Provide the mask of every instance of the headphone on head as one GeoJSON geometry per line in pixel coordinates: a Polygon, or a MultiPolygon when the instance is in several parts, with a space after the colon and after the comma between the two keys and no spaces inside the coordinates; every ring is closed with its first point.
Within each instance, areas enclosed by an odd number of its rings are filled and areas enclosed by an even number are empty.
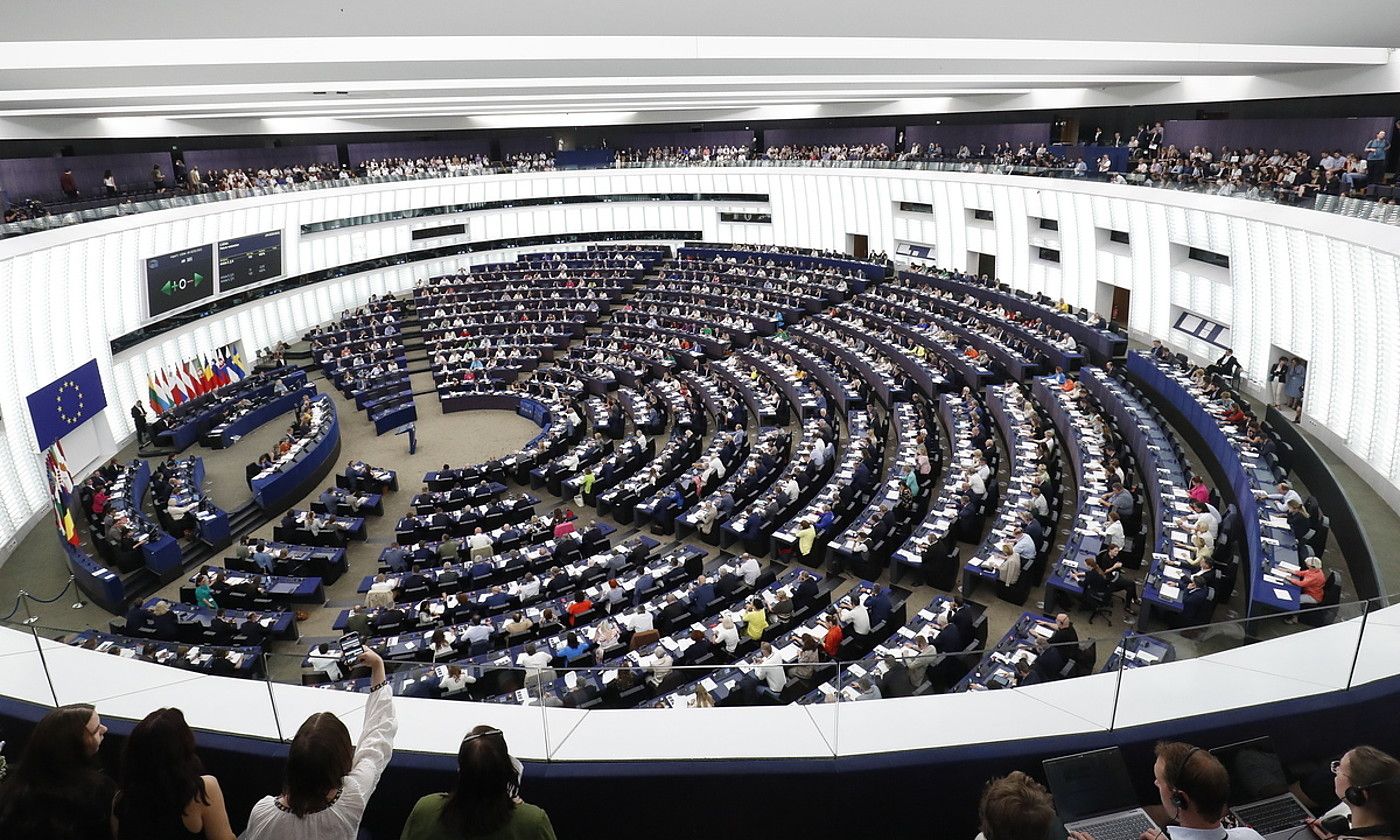
{"type": "Polygon", "coordinates": [[[1345,791],[1343,797],[1348,804],[1355,806],[1362,806],[1368,803],[1369,796],[1368,791],[1372,788],[1385,785],[1400,784],[1400,776],[1361,785],[1351,785],[1345,791]]]}
{"type": "Polygon", "coordinates": [[[1200,747],[1192,746],[1177,764],[1175,770],[1169,780],[1172,785],[1171,794],[1171,802],[1178,813],[1188,808],[1188,799],[1181,789],[1181,782],[1183,774],[1189,762],[1196,752],[1201,751],[1200,747]]]}

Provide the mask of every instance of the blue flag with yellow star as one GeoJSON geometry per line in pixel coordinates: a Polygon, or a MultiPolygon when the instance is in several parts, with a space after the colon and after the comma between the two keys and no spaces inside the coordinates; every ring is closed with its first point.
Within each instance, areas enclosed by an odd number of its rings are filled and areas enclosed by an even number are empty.
{"type": "Polygon", "coordinates": [[[107,403],[96,358],[33,393],[27,397],[39,449],[45,450],[104,409],[107,403]]]}

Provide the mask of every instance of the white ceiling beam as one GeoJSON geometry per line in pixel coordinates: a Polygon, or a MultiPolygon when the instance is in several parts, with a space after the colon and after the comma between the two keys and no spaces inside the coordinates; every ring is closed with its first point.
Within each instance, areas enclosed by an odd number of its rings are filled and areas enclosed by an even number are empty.
{"type": "Polygon", "coordinates": [[[1390,49],[1371,47],[1355,47],[1066,40],[1027,40],[899,37],[639,36],[449,36],[232,38],[0,42],[0,69],[114,68],[158,65],[172,68],[217,65],[305,64],[489,61],[493,62],[658,60],[815,59],[829,61],[974,60],[1018,63],[1061,60],[1092,62],[1134,61],[1356,65],[1379,65],[1389,62],[1390,49]]]}

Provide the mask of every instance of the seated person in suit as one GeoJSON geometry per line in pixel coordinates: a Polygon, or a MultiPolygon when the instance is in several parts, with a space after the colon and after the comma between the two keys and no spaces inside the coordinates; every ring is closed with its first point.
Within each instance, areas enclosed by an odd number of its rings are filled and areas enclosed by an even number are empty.
{"type": "Polygon", "coordinates": [[[1201,582],[1196,576],[1190,576],[1188,580],[1187,588],[1183,594],[1183,609],[1182,620],[1187,624],[1194,624],[1203,623],[1208,620],[1212,604],[1208,587],[1201,582]]]}
{"type": "Polygon", "coordinates": [[[714,644],[708,639],[703,631],[697,628],[692,630],[690,636],[691,643],[686,649],[679,664],[695,664],[713,652],[714,644]]]}
{"type": "Polygon", "coordinates": [[[909,697],[914,695],[918,683],[913,682],[911,671],[892,654],[886,654],[882,660],[885,667],[885,672],[880,681],[881,697],[909,697]]]}
{"type": "Polygon", "coordinates": [[[207,665],[209,671],[214,675],[227,676],[235,676],[238,672],[238,668],[228,657],[228,652],[225,650],[214,650],[207,665]]]}
{"type": "Polygon", "coordinates": [[[1285,516],[1287,522],[1296,540],[1300,543],[1304,542],[1313,530],[1312,519],[1304,509],[1301,503],[1290,499],[1286,504],[1287,510],[1285,516]]]}
{"type": "Polygon", "coordinates": [[[398,589],[402,592],[406,592],[424,589],[427,585],[427,581],[421,573],[420,568],[417,564],[413,564],[408,572],[402,575],[399,580],[398,589]]]}
{"type": "Polygon", "coordinates": [[[396,544],[392,544],[385,548],[380,561],[392,572],[403,572],[408,568],[409,558],[409,552],[404,548],[396,544]]]}
{"type": "Polygon", "coordinates": [[[758,539],[762,532],[765,522],[763,514],[757,510],[749,514],[742,527],[740,534],[740,538],[746,541],[753,541],[758,539]]]}
{"type": "Polygon", "coordinates": [[[865,605],[869,613],[871,626],[877,626],[889,618],[892,612],[892,607],[887,589],[877,585],[874,590],[865,600],[865,605]]]}
{"type": "Polygon", "coordinates": [[[695,587],[690,591],[689,610],[692,616],[697,617],[703,616],[709,604],[715,600],[717,596],[715,587],[703,573],[697,578],[695,587]]]}
{"type": "Polygon", "coordinates": [[[862,677],[854,683],[852,687],[854,696],[853,699],[857,701],[872,700],[881,699],[882,696],[879,688],[867,677],[862,677]]]}
{"type": "Polygon", "coordinates": [[[601,543],[604,539],[602,528],[596,520],[590,520],[588,527],[582,533],[582,543],[585,545],[591,545],[601,543]]]}
{"type": "Polygon", "coordinates": [[[344,633],[355,632],[363,639],[368,638],[370,634],[371,620],[364,604],[354,604],[345,622],[344,633]]]}
{"type": "Polygon", "coordinates": [[[210,622],[210,627],[216,644],[227,644],[237,632],[237,626],[231,621],[226,618],[226,611],[218,608],[210,622]]]}
{"type": "Polygon", "coordinates": [[[173,612],[170,603],[160,599],[152,607],[150,611],[152,631],[155,638],[163,640],[175,640],[179,634],[179,623],[177,615],[173,612]]]}
{"type": "Polygon", "coordinates": [[[664,628],[674,627],[690,618],[690,605],[680,600],[675,593],[671,593],[666,596],[666,601],[659,614],[659,618],[664,628]]]}
{"type": "Polygon", "coordinates": [[[262,647],[267,643],[267,631],[261,624],[261,616],[257,613],[248,613],[238,628],[238,635],[242,637],[247,645],[262,647]]]}
{"type": "Polygon", "coordinates": [[[1058,680],[1064,667],[1068,660],[1063,652],[1059,648],[1050,647],[1047,639],[1037,637],[1035,646],[1037,655],[1032,671],[1040,674],[1042,681],[1048,682],[1058,680]]]}
{"type": "Polygon", "coordinates": [[[965,638],[970,639],[975,635],[977,619],[977,613],[975,608],[966,603],[962,595],[954,595],[952,600],[953,610],[950,622],[959,627],[965,638]]]}
{"type": "Polygon", "coordinates": [[[644,570],[635,583],[633,597],[633,604],[638,605],[644,602],[647,598],[651,597],[651,590],[656,589],[656,583],[654,575],[648,570],[644,570]]]}
{"type": "Polygon", "coordinates": [[[939,652],[934,648],[930,647],[928,637],[920,633],[908,644],[901,649],[904,664],[907,671],[909,680],[913,686],[918,687],[927,681],[929,667],[939,660],[939,652]]]}
{"type": "MultiPolygon", "coordinates": [[[[484,606],[491,610],[498,610],[508,605],[511,601],[511,595],[501,586],[497,585],[492,587],[483,602],[484,606]]],[[[572,604],[571,606],[571,625],[572,623],[572,604]]]]}
{"type": "Polygon", "coordinates": [[[264,594],[266,585],[264,579],[258,575],[253,575],[248,578],[236,584],[227,587],[227,593],[252,598],[264,594]]]}
{"type": "Polygon", "coordinates": [[[810,573],[804,570],[800,572],[798,580],[793,590],[793,599],[795,603],[805,605],[815,599],[818,591],[817,583],[810,573]]]}
{"type": "Polygon", "coordinates": [[[1048,644],[1052,646],[1078,642],[1078,636],[1069,615],[1065,613],[1058,613],[1053,622],[1039,622],[1055,628],[1048,640],[1048,644]]]}
{"type": "Polygon", "coordinates": [[[152,616],[150,611],[145,608],[141,602],[137,601],[132,604],[125,616],[125,632],[129,634],[135,633],[143,627],[152,616]]]}
{"type": "MultiPolygon", "coordinates": [[[[457,569],[449,559],[443,565],[437,574],[436,579],[437,584],[440,590],[451,589],[460,579],[460,574],[457,569]]],[[[447,540],[444,544],[450,543],[456,545],[447,540]]]]}
{"type": "Polygon", "coordinates": [[[933,650],[938,653],[956,653],[962,651],[970,640],[958,625],[950,621],[947,617],[940,615],[933,623],[938,632],[933,638],[933,650]]]}
{"type": "Polygon", "coordinates": [[[382,634],[388,632],[394,632],[403,627],[408,620],[408,616],[403,609],[392,606],[382,610],[372,618],[371,629],[372,634],[382,634]]]}

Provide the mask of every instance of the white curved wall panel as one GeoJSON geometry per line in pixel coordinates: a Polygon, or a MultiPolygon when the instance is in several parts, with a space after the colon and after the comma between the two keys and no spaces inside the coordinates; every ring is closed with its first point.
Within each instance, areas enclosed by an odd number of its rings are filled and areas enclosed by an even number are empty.
{"type": "Polygon", "coordinates": [[[284,272],[293,275],[411,250],[414,219],[300,235],[301,224],[412,208],[536,197],[630,193],[765,193],[769,204],[618,202],[513,208],[440,218],[466,219],[471,241],[623,229],[697,230],[713,241],[779,244],[845,250],[851,233],[867,235],[871,249],[893,253],[896,240],[935,245],[939,265],[966,270],[970,252],[993,254],[1001,281],[1094,309],[1105,284],[1131,289],[1130,329],[1160,337],[1199,357],[1215,349],[1171,329],[1174,308],[1227,325],[1250,380],[1259,385],[1276,348],[1310,360],[1308,417],[1356,466],[1375,470],[1391,500],[1400,496],[1400,441],[1394,416],[1400,397],[1400,230],[1355,219],[1218,197],[1092,183],[982,175],[832,168],[707,168],[550,173],[381,184],[214,203],[93,223],[0,241],[0,285],[7,295],[0,326],[0,543],[48,504],[24,396],[94,356],[99,362],[111,404],[101,419],[117,441],[131,435],[128,406],[144,397],[145,371],[238,340],[249,354],[280,339],[290,339],[374,293],[406,290],[417,278],[447,270],[459,262],[419,263],[331,281],[249,304],[155,339],[113,360],[108,342],[145,322],[143,259],[174,250],[273,229],[284,230],[284,272]],[[773,224],[719,223],[720,210],[769,211],[773,224]],[[1226,254],[1232,265],[1225,270],[1185,259],[1192,246],[1226,254]],[[933,214],[898,211],[901,201],[929,205],[933,214]],[[1038,258],[1041,246],[1060,251],[1059,264],[1038,258]],[[1128,232],[1130,244],[1109,241],[1108,230],[1128,232]],[[992,210],[992,222],[972,220],[972,209],[992,210]],[[1058,232],[1039,228],[1040,218],[1057,220],[1058,232]]]}

